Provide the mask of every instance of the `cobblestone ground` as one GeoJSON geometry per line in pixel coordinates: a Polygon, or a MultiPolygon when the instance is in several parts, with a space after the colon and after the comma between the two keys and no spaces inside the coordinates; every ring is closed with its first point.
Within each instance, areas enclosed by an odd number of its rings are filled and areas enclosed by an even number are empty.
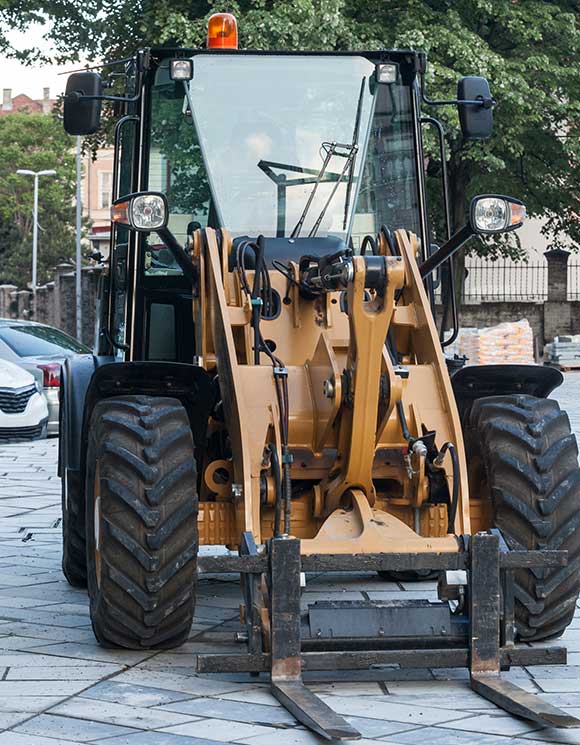
{"type": "MultiPolygon", "coordinates": [[[[100,649],[92,636],[85,593],[69,587],[60,573],[60,484],[56,473],[57,441],[51,440],[38,443],[0,446],[0,745],[63,745],[73,743],[100,743],[112,745],[205,745],[218,742],[256,745],[309,745],[322,741],[302,728],[270,695],[266,685],[238,678],[196,676],[193,671],[195,652],[232,649],[228,622],[236,617],[239,596],[236,579],[202,579],[199,590],[196,622],[189,642],[177,651],[151,653],[100,649]]],[[[476,742],[480,745],[528,745],[541,742],[580,744],[580,731],[551,730],[511,717],[470,691],[464,670],[391,672],[382,683],[346,682],[312,685],[330,706],[347,717],[363,734],[362,744],[376,742],[401,744],[460,745],[476,742]]],[[[526,689],[580,716],[580,611],[563,639],[569,650],[569,666],[516,668],[505,675],[526,689]]],[[[345,599],[361,597],[363,589],[372,598],[435,597],[433,583],[409,584],[384,583],[369,575],[339,578],[333,586],[322,578],[309,580],[305,594],[310,600],[331,595],[345,599]]],[[[580,434],[580,373],[569,374],[557,397],[568,408],[575,432],[580,434]]]]}

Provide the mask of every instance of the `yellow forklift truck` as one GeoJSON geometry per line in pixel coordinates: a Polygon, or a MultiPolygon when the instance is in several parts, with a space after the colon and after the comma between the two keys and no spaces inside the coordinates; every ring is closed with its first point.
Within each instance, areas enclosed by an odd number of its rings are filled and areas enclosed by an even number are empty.
{"type": "Polygon", "coordinates": [[[73,585],[88,584],[93,630],[100,643],[133,649],[177,647],[189,637],[199,573],[240,573],[244,599],[241,617],[246,654],[199,654],[197,671],[270,673],[273,693],[300,721],[326,738],[351,739],[361,735],[303,685],[302,671],[359,671],[396,664],[403,668],[469,667],[472,688],[513,714],[554,726],[577,727],[579,720],[502,679],[499,672],[513,665],[566,663],[565,648],[526,643],[559,635],[572,619],[579,588],[580,536],[580,472],[568,418],[547,395],[563,381],[559,371],[535,365],[459,366],[445,356],[434,319],[434,287],[439,269],[475,234],[490,235],[519,228],[526,213],[521,201],[497,194],[474,197],[464,226],[439,247],[432,245],[425,190],[422,128],[434,125],[446,174],[443,129],[422,107],[456,104],[465,139],[486,139],[491,133],[494,100],[483,77],[461,77],[456,101],[430,101],[425,90],[426,57],[415,50],[299,53],[238,51],[235,19],[226,13],[211,18],[207,49],[150,48],[130,59],[69,76],[63,122],[70,134],[87,135],[99,130],[102,101],[114,101],[115,168],[110,250],[101,284],[95,354],[66,360],[62,377],[60,468],[63,486],[64,574],[73,585]],[[440,601],[317,601],[300,614],[301,573],[364,572],[410,577],[437,573],[440,601]],[[227,545],[230,554],[198,558],[198,545],[227,545]]]}

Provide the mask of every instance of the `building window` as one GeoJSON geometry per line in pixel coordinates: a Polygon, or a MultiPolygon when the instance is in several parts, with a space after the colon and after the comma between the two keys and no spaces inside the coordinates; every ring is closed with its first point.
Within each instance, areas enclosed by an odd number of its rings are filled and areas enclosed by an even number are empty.
{"type": "Polygon", "coordinates": [[[112,196],[113,175],[112,172],[101,172],[98,174],[99,180],[99,190],[98,209],[107,209],[111,206],[112,196]]]}

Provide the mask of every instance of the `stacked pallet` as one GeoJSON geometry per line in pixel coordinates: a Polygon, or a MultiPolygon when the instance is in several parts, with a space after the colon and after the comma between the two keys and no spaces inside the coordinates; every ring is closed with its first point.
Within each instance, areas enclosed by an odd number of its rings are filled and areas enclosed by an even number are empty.
{"type": "Polygon", "coordinates": [[[580,368],[580,335],[575,335],[571,336],[563,336],[555,337],[554,341],[546,345],[544,351],[544,358],[546,363],[552,365],[565,369],[580,368]]]}
{"type": "Polygon", "coordinates": [[[533,334],[530,324],[525,318],[517,322],[505,322],[496,326],[479,329],[473,328],[466,328],[461,331],[458,340],[459,354],[467,357],[467,365],[496,364],[534,364],[534,353],[533,334]]]}

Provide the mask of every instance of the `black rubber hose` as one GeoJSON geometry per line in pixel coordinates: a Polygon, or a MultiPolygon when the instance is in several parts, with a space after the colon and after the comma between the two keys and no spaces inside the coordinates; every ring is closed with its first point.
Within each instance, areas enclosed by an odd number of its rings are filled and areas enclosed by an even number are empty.
{"type": "Polygon", "coordinates": [[[366,253],[367,246],[371,246],[371,252],[373,256],[379,255],[378,247],[377,242],[374,237],[370,235],[366,235],[363,240],[361,245],[360,254],[364,256],[366,253]]]}
{"type": "Polygon", "coordinates": [[[399,400],[396,404],[396,408],[402,431],[404,439],[411,444],[413,440],[410,434],[407,423],[404,411],[403,403],[399,400]]]}
{"type": "Polygon", "coordinates": [[[400,251],[399,253],[398,247],[391,231],[387,226],[383,224],[380,229],[380,232],[384,237],[389,247],[392,256],[400,256],[400,251]]]}
{"type": "Polygon", "coordinates": [[[283,458],[283,462],[282,466],[283,470],[284,490],[285,501],[284,510],[284,532],[287,536],[290,534],[291,522],[291,501],[292,489],[290,467],[289,456],[290,452],[287,445],[283,445],[282,450],[283,458]]]}
{"type": "Polygon", "coordinates": [[[453,443],[447,441],[442,447],[437,457],[437,461],[441,463],[446,452],[449,451],[452,463],[453,471],[453,481],[451,502],[449,507],[448,522],[448,533],[454,533],[454,526],[459,500],[459,463],[456,449],[453,443]]]}
{"type": "Polygon", "coordinates": [[[270,443],[268,446],[271,456],[271,462],[275,488],[275,504],[274,527],[274,536],[279,537],[281,530],[282,494],[280,466],[277,449],[275,443],[270,443]]]}
{"type": "Polygon", "coordinates": [[[259,236],[257,243],[251,245],[255,253],[255,263],[254,278],[251,295],[252,305],[252,323],[254,331],[254,364],[259,366],[260,362],[261,343],[260,332],[260,321],[262,309],[259,301],[262,300],[261,293],[262,288],[261,283],[264,259],[264,240],[263,236],[259,236]]]}

